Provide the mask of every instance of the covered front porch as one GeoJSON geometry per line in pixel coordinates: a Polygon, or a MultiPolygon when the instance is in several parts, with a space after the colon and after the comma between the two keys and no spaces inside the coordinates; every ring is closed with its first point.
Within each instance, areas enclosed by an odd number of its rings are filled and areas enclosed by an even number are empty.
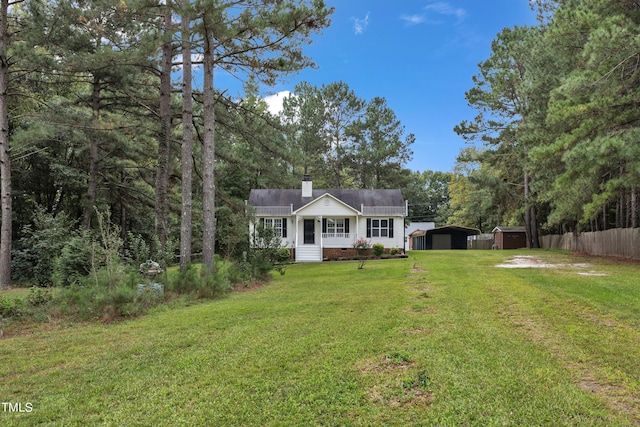
{"type": "Polygon", "coordinates": [[[295,260],[298,262],[319,262],[323,260],[323,250],[330,248],[352,248],[354,243],[358,238],[358,217],[325,217],[321,215],[308,216],[298,215],[295,220],[296,245],[295,250],[295,260]],[[351,232],[352,228],[356,232],[351,232]]]}

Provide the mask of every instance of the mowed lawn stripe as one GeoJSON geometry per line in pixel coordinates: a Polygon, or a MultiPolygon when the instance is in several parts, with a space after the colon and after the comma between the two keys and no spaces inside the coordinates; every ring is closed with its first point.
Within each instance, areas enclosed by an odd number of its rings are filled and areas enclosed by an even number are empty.
{"type": "MultiPolygon", "coordinates": [[[[637,420],[633,399],[637,383],[636,362],[620,354],[637,336],[638,294],[621,280],[626,309],[594,292],[580,293],[580,288],[555,271],[504,270],[493,267],[514,253],[495,251],[412,252],[407,260],[368,261],[362,271],[352,262],[293,265],[263,288],[188,307],[171,310],[158,310],[143,318],[110,325],[80,325],[72,329],[45,331],[0,341],[0,401],[33,402],[32,413],[0,413],[1,425],[516,425],[633,425],[637,420]],[[612,336],[594,325],[593,316],[615,322],[617,333],[612,336]],[[583,343],[610,339],[609,354],[604,346],[583,343]],[[582,373],[594,371],[588,379],[582,373]]],[[[625,277],[640,278],[638,268],[604,264],[597,267],[614,272],[623,267],[625,277]]],[[[613,273],[603,285],[615,290],[618,277],[613,273]]],[[[576,280],[588,284],[595,278],[576,276],[576,280]]],[[[552,257],[571,258],[558,252],[552,257]]]]}

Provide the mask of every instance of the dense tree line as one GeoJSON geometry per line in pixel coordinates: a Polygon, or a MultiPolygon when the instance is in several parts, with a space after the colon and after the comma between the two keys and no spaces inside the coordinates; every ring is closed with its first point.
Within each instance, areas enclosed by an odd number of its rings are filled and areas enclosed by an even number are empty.
{"type": "Polygon", "coordinates": [[[270,115],[259,91],[292,73],[315,64],[303,51],[313,35],[329,25],[332,10],[321,1],[224,0],[128,0],[118,1],[25,0],[13,2],[0,0],[0,121],[0,159],[2,208],[0,254],[0,287],[9,287],[12,277],[49,286],[58,256],[65,258],[61,270],[81,269],[94,261],[79,255],[83,250],[96,251],[88,242],[101,239],[105,221],[110,223],[109,242],[118,229],[120,242],[114,246],[133,261],[142,254],[160,257],[178,255],[183,269],[200,253],[205,267],[212,271],[215,252],[238,259],[248,244],[248,223],[244,203],[251,188],[290,188],[298,186],[303,173],[311,173],[319,185],[343,188],[403,188],[414,184],[414,193],[420,193],[417,176],[406,169],[414,137],[405,130],[383,97],[363,101],[342,81],[318,87],[305,83],[299,85],[280,116],[270,115]],[[245,82],[240,96],[214,84],[217,71],[224,71],[245,82]]]}
{"type": "Polygon", "coordinates": [[[258,0],[224,1],[174,1],[142,0],[112,1],[26,0],[0,3],[0,117],[7,122],[0,133],[0,170],[2,174],[2,233],[0,245],[0,287],[11,284],[11,261],[27,259],[29,236],[37,235],[42,215],[59,216],[69,228],[96,230],[96,214],[107,211],[109,220],[118,225],[123,241],[132,233],[151,242],[157,236],[161,251],[182,239],[184,260],[189,263],[192,251],[201,252],[208,268],[212,268],[215,245],[215,221],[216,199],[237,215],[243,212],[238,198],[246,191],[215,185],[234,164],[241,165],[248,154],[233,146],[251,135],[251,144],[259,140],[267,150],[281,151],[264,122],[270,120],[259,103],[239,102],[221,88],[214,87],[214,70],[224,70],[242,79],[251,76],[261,83],[273,84],[277,79],[314,64],[302,51],[312,35],[328,25],[331,10],[320,0],[306,2],[258,0]],[[195,65],[203,73],[204,82],[194,84],[188,76],[195,65]],[[199,234],[193,242],[180,229],[199,234]],[[182,92],[177,82],[185,75],[182,92]],[[216,165],[221,172],[214,178],[216,165]]]}
{"type": "Polygon", "coordinates": [[[479,111],[475,120],[462,122],[455,130],[469,140],[482,140],[483,146],[465,149],[459,157],[456,175],[450,188],[453,220],[487,230],[497,224],[526,224],[531,246],[537,246],[537,230],[557,232],[606,229],[612,227],[637,227],[639,218],[638,191],[640,184],[640,108],[640,5],[634,0],[547,0],[530,2],[539,14],[538,26],[505,28],[493,42],[491,57],[479,64],[479,74],[473,78],[474,87],[466,93],[467,101],[479,111]]]}

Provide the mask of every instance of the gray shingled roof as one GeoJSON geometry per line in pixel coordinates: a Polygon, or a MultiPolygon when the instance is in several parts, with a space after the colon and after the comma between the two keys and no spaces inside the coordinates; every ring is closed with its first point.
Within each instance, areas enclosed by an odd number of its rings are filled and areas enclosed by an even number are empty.
{"type": "Polygon", "coordinates": [[[249,197],[248,204],[255,207],[262,206],[289,206],[293,204],[293,209],[296,210],[304,206],[327,193],[333,196],[357,210],[360,210],[362,205],[367,206],[404,206],[405,203],[400,190],[362,190],[328,189],[314,189],[312,193],[313,197],[309,198],[301,198],[301,189],[252,189],[249,197]]]}

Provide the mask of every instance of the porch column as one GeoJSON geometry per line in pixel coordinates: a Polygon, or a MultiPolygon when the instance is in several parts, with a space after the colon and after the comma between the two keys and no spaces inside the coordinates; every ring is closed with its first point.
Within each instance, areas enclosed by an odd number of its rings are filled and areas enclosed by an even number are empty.
{"type": "Polygon", "coordinates": [[[323,216],[321,215],[319,216],[320,228],[320,242],[321,254],[321,258],[323,258],[323,246],[324,248],[323,241],[323,228],[322,230],[323,216]]]}
{"type": "Polygon", "coordinates": [[[295,215],[295,238],[294,247],[296,251],[296,259],[298,255],[297,251],[299,239],[299,216],[297,215],[295,215]]]}

